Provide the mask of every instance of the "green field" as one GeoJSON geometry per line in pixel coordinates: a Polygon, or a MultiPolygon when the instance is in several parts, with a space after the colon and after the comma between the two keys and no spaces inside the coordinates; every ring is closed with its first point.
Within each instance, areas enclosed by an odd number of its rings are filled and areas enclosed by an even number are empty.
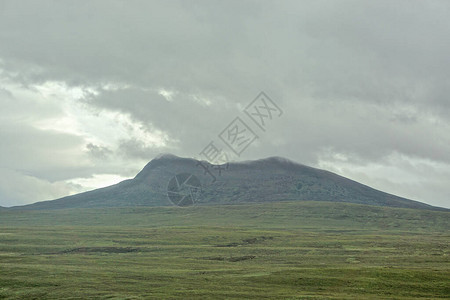
{"type": "Polygon", "coordinates": [[[79,209],[44,211],[0,211],[0,299],[83,299],[90,298],[113,299],[335,299],[442,299],[450,297],[450,212],[378,207],[339,203],[313,202],[280,202],[263,204],[224,206],[116,208],[104,209],[79,209]]]}

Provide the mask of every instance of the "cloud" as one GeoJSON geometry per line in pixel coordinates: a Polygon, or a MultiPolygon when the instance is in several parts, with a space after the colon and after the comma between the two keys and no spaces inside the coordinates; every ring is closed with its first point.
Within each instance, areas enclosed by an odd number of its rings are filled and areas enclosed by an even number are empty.
{"type": "Polygon", "coordinates": [[[184,156],[197,156],[211,140],[226,149],[217,136],[237,115],[253,126],[242,110],[263,89],[285,112],[282,117],[270,123],[266,132],[255,129],[260,138],[235,160],[257,158],[274,155],[284,156],[314,166],[323,166],[355,179],[363,179],[381,189],[450,207],[447,190],[440,179],[450,180],[450,175],[440,171],[439,176],[430,176],[431,169],[423,173],[410,169],[398,159],[389,159],[398,154],[418,164],[425,160],[438,170],[450,164],[450,115],[448,54],[450,50],[450,4],[446,0],[424,1],[363,1],[349,0],[333,3],[326,1],[205,1],[192,5],[182,1],[98,1],[86,3],[43,1],[0,1],[0,121],[2,142],[0,167],[52,182],[77,178],[92,178],[93,174],[115,174],[122,177],[131,176],[158,152],[172,152],[184,156]],[[410,181],[405,183],[391,179],[383,181],[378,174],[370,175],[376,165],[387,173],[395,165],[395,177],[410,174],[410,181]],[[416,184],[423,189],[406,188],[416,184]]]}
{"type": "Polygon", "coordinates": [[[416,200],[421,200],[426,203],[441,206],[448,206],[448,196],[450,193],[450,188],[447,183],[450,175],[450,164],[445,164],[437,163],[428,159],[408,156],[397,152],[392,153],[379,162],[371,162],[363,165],[353,162],[349,156],[331,151],[326,151],[322,153],[318,166],[351,177],[358,181],[379,189],[387,189],[392,193],[416,200]]]}
{"type": "Polygon", "coordinates": [[[30,175],[22,174],[19,172],[1,168],[0,171],[0,197],[2,206],[11,206],[31,203],[39,197],[40,200],[50,200],[68,195],[78,191],[82,191],[79,186],[69,185],[63,182],[50,182],[30,175]]]}
{"type": "Polygon", "coordinates": [[[112,151],[107,147],[97,145],[90,143],[86,145],[87,151],[88,149],[89,154],[95,158],[101,159],[105,159],[109,157],[112,153],[112,151]]]}

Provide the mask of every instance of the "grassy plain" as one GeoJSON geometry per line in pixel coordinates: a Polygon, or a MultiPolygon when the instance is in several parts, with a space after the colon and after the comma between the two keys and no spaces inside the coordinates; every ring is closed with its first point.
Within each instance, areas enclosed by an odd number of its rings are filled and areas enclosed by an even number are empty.
{"type": "Polygon", "coordinates": [[[281,202],[261,204],[225,206],[115,208],[103,209],[75,209],[46,211],[0,211],[0,299],[142,299],[410,299],[442,299],[450,297],[450,213],[446,212],[378,207],[339,203],[311,202],[281,202]]]}

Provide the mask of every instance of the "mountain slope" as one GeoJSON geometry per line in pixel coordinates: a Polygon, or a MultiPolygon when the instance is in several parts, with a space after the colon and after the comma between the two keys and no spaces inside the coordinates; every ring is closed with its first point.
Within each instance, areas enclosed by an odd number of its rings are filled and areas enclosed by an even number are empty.
{"type": "Polygon", "coordinates": [[[142,171],[138,173],[134,179],[127,180],[115,185],[87,192],[50,201],[45,201],[14,208],[19,209],[52,209],[90,207],[158,206],[168,206],[173,205],[167,196],[168,183],[176,175],[182,173],[192,174],[201,182],[201,192],[195,199],[195,203],[203,205],[287,201],[322,201],[343,202],[382,206],[427,209],[441,209],[423,203],[406,199],[382,192],[330,172],[302,165],[283,158],[275,157],[259,160],[235,163],[230,163],[227,168],[215,166],[208,163],[167,154],[154,159],[146,165],[142,171]]]}

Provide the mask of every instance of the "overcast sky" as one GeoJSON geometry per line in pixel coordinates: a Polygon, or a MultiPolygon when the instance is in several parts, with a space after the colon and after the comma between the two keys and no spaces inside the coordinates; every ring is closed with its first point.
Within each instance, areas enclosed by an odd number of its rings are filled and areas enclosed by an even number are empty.
{"type": "Polygon", "coordinates": [[[240,156],[232,155],[230,160],[243,160],[282,156],[304,164],[329,170],[384,191],[434,205],[450,207],[450,0],[362,1],[228,1],[32,1],[0,0],[0,206],[10,206],[51,199],[115,183],[132,177],[159,153],[168,152],[181,156],[201,158],[199,154],[211,141],[224,151],[228,148],[218,136],[233,119],[239,117],[259,136],[240,156]],[[263,131],[242,111],[262,90],[283,110],[282,116],[274,115],[263,131]]]}

